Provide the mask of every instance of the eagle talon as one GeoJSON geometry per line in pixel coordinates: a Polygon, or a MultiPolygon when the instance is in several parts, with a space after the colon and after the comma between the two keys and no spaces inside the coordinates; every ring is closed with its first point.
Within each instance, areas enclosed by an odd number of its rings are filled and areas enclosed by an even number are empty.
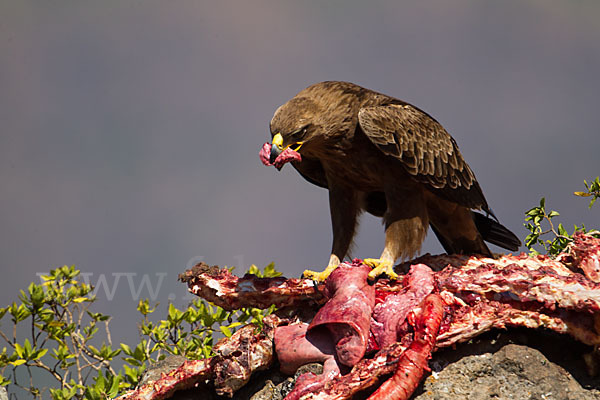
{"type": "Polygon", "coordinates": [[[368,258],[363,260],[363,263],[372,267],[374,269],[368,273],[369,279],[374,279],[381,275],[385,273],[391,280],[395,280],[399,277],[394,271],[394,263],[391,261],[383,259],[378,259],[368,258]]]}
{"type": "Polygon", "coordinates": [[[317,282],[322,282],[326,280],[332,272],[336,269],[339,264],[330,264],[324,271],[320,272],[318,272],[310,270],[305,270],[302,275],[302,277],[306,279],[310,279],[317,282]]]}

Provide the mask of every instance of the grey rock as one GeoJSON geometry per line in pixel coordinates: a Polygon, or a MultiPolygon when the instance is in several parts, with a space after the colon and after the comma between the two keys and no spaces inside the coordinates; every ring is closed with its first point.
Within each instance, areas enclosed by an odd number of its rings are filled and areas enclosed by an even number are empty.
{"type": "Polygon", "coordinates": [[[161,361],[153,365],[146,370],[142,376],[140,381],[139,386],[146,384],[146,383],[155,381],[160,378],[162,373],[167,373],[173,369],[175,369],[182,365],[186,360],[186,358],[182,356],[176,355],[168,355],[161,361]]]}
{"type": "Polygon", "coordinates": [[[263,388],[254,394],[249,400],[279,400],[283,399],[280,391],[277,386],[272,383],[269,379],[265,384],[263,388]]]}
{"type": "Polygon", "coordinates": [[[303,366],[299,368],[293,377],[287,377],[277,372],[273,373],[273,372],[267,374],[268,378],[265,381],[264,385],[250,397],[243,397],[244,393],[238,393],[233,397],[238,397],[238,394],[240,395],[239,400],[245,399],[256,400],[282,400],[293,389],[295,381],[299,376],[305,373],[310,372],[317,374],[321,374],[323,369],[322,365],[315,363],[311,363],[303,366]]]}
{"type": "Polygon", "coordinates": [[[504,399],[527,400],[532,399],[547,400],[552,399],[563,400],[587,400],[600,399],[600,392],[596,390],[586,390],[563,368],[549,361],[540,351],[523,345],[510,344],[503,347],[495,353],[489,353],[468,356],[448,365],[439,372],[432,374],[425,380],[421,394],[416,396],[414,400],[453,400],[504,399]]]}
{"type": "Polygon", "coordinates": [[[281,394],[281,385],[290,378],[280,373],[278,368],[272,368],[268,370],[260,372],[253,376],[248,384],[235,393],[233,400],[282,400],[285,396],[281,394]]]}

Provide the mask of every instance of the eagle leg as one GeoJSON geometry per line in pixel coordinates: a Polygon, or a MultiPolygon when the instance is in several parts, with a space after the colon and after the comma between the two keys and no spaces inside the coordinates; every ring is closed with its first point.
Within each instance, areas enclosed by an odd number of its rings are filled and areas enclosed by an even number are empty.
{"type": "Polygon", "coordinates": [[[419,252],[427,231],[429,222],[426,208],[422,196],[422,192],[418,190],[401,190],[396,188],[390,193],[386,192],[386,196],[394,195],[387,200],[388,208],[384,216],[386,231],[385,247],[379,259],[365,259],[365,263],[374,268],[369,274],[369,279],[374,279],[378,276],[385,273],[390,279],[395,279],[399,276],[394,272],[394,264],[398,258],[409,258],[419,252]]]}
{"type": "Polygon", "coordinates": [[[359,194],[352,188],[345,185],[329,181],[329,198],[333,235],[332,249],[330,259],[327,267],[322,273],[306,270],[302,276],[318,281],[324,281],[337,267],[342,259],[347,255],[354,236],[357,220],[360,209],[358,205],[359,201],[359,194]]]}

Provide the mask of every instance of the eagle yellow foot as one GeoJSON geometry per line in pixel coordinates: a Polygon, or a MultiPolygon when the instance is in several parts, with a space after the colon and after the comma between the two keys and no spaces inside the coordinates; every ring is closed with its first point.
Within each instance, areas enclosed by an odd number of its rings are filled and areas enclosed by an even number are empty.
{"type": "Polygon", "coordinates": [[[328,265],[323,272],[312,271],[308,269],[306,270],[302,273],[302,277],[309,279],[312,279],[313,281],[322,282],[329,277],[329,276],[338,266],[338,264],[334,265],[328,265]]]}
{"type": "Polygon", "coordinates": [[[340,263],[340,260],[338,256],[332,253],[327,267],[324,271],[320,272],[313,271],[309,270],[305,270],[303,274],[303,278],[311,279],[315,281],[322,282],[326,280],[333,271],[337,268],[340,263]]]}
{"type": "Polygon", "coordinates": [[[327,279],[332,272],[338,267],[339,263],[335,264],[329,264],[327,268],[324,271],[320,272],[313,271],[309,270],[305,270],[303,273],[303,277],[309,279],[311,279],[315,281],[322,282],[327,279]]]}
{"type": "Polygon", "coordinates": [[[381,275],[385,273],[391,280],[396,280],[398,276],[394,271],[394,262],[384,259],[378,259],[368,258],[363,260],[363,263],[372,267],[372,271],[370,271],[368,275],[369,279],[374,279],[381,275]]]}

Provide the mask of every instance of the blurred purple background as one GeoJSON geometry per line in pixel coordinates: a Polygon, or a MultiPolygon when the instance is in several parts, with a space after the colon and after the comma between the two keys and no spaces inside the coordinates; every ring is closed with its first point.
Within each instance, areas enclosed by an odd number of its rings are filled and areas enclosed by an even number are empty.
{"type": "MultiPolygon", "coordinates": [[[[114,315],[112,336],[133,344],[137,337],[137,297],[151,297],[165,305],[171,300],[181,307],[189,301],[175,277],[194,261],[237,266],[240,274],[253,263],[261,267],[272,261],[288,276],[298,276],[306,267],[323,268],[328,259],[331,239],[327,192],[307,183],[289,165],[280,172],[260,165],[258,150],[269,137],[268,124],[275,109],[309,84],[324,80],[347,80],[409,101],[433,115],[454,136],[500,220],[523,239],[523,213],[546,195],[548,207],[562,212],[560,219],[571,231],[573,223],[599,226],[600,208],[588,210],[586,201],[571,194],[600,173],[600,76],[600,2],[520,1],[486,2],[474,1],[369,2],[327,1],[285,2],[272,0],[247,2],[147,1],[57,2],[4,1],[0,5],[0,258],[5,275],[0,288],[0,306],[12,302],[38,273],[71,263],[89,275],[92,284],[103,278],[108,285],[98,291],[98,310],[114,315]]],[[[365,215],[356,242],[355,257],[377,257],[382,249],[384,234],[378,219],[365,215]]],[[[422,252],[443,251],[431,234],[422,252]]]]}

